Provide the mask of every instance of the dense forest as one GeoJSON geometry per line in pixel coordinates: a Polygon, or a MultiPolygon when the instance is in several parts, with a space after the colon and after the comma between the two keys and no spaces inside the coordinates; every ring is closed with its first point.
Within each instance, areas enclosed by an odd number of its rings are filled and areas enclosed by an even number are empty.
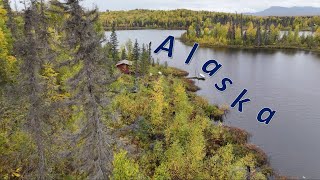
{"type": "Polygon", "coordinates": [[[320,16],[308,17],[258,17],[239,14],[221,13],[205,11],[194,11],[181,9],[181,10],[164,11],[142,10],[120,11],[112,11],[102,13],[101,18],[103,24],[106,28],[110,27],[114,24],[120,29],[151,28],[176,29],[184,29],[188,31],[182,35],[182,41],[190,44],[196,42],[203,46],[210,47],[229,47],[262,48],[284,48],[299,49],[319,51],[320,39],[320,16]],[[300,34],[300,31],[309,31],[314,34],[300,34]],[[280,31],[287,31],[282,33],[280,31]]]}
{"type": "Polygon", "coordinates": [[[320,24],[320,16],[308,17],[259,17],[248,15],[243,15],[234,13],[227,13],[204,11],[195,11],[183,9],[164,11],[166,10],[150,10],[136,9],[138,10],[122,11],[113,11],[101,12],[101,19],[103,26],[110,29],[115,22],[118,29],[147,28],[179,29],[183,29],[187,30],[191,25],[195,24],[201,27],[211,24],[218,24],[225,25],[229,23],[234,22],[237,24],[241,24],[241,21],[244,26],[251,22],[255,24],[260,21],[261,26],[265,26],[269,27],[273,24],[277,27],[280,23],[279,30],[284,30],[295,29],[296,25],[301,30],[315,31],[320,24]]]}
{"type": "Polygon", "coordinates": [[[25,1],[25,9],[19,13],[11,10],[9,0],[0,0],[0,175],[0,179],[165,179],[264,179],[276,175],[269,166],[267,156],[257,147],[248,143],[249,134],[241,129],[226,126],[221,123],[226,112],[226,108],[212,105],[194,93],[196,89],[192,81],[185,78],[186,72],[160,64],[152,58],[151,43],[139,45],[138,40],[134,42],[128,41],[125,46],[119,47],[115,30],[116,22],[111,25],[113,30],[110,37],[105,37],[104,29],[97,10],[88,11],[81,7],[78,0],[68,0],[64,2],[53,0],[46,3],[37,0],[25,1]],[[130,74],[123,74],[114,66],[120,59],[128,59],[134,63],[130,74]]]}
{"type": "Polygon", "coordinates": [[[220,24],[222,23],[213,24],[209,22],[205,22],[203,25],[194,24],[189,27],[186,33],[183,34],[181,38],[183,42],[190,43],[196,42],[200,43],[200,45],[208,47],[230,47],[253,48],[269,48],[280,49],[284,48],[289,49],[299,49],[316,51],[320,51],[320,27],[316,26],[314,27],[315,33],[306,35],[305,33],[300,34],[300,24],[296,25],[294,29],[288,28],[290,29],[286,32],[281,33],[280,30],[284,27],[280,24],[269,24],[271,25],[261,23],[261,20],[257,20],[256,22],[249,22],[246,24],[238,23],[238,19],[236,19],[226,24],[220,24]]]}

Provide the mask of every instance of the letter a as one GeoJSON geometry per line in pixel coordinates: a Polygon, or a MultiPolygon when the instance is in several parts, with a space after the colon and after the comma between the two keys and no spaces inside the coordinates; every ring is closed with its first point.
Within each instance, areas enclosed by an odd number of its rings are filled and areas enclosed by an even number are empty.
{"type": "Polygon", "coordinates": [[[264,123],[268,125],[273,117],[275,115],[276,111],[274,111],[269,108],[265,108],[261,110],[258,115],[257,118],[259,122],[264,123]],[[269,116],[267,118],[263,119],[263,117],[262,117],[267,111],[269,114],[269,116]]]}
{"type": "Polygon", "coordinates": [[[202,68],[203,72],[208,73],[210,77],[211,76],[212,76],[223,66],[220,64],[215,60],[210,60],[208,61],[204,64],[202,68]],[[214,64],[215,66],[212,70],[208,70],[208,67],[213,64],[214,64]]]}
{"type": "Polygon", "coordinates": [[[174,37],[172,36],[168,36],[163,42],[154,52],[155,53],[159,53],[160,50],[163,50],[168,52],[168,57],[170,57],[171,58],[173,53],[174,41],[174,37]],[[169,43],[169,48],[164,47],[169,43]]]}

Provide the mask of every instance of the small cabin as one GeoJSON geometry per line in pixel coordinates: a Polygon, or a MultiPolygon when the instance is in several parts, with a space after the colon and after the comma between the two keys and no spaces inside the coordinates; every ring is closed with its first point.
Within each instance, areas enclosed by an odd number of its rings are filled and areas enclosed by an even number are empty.
{"type": "Polygon", "coordinates": [[[122,73],[129,74],[130,72],[130,65],[131,67],[133,63],[131,61],[127,60],[123,60],[119,61],[116,65],[116,66],[122,73]]]}

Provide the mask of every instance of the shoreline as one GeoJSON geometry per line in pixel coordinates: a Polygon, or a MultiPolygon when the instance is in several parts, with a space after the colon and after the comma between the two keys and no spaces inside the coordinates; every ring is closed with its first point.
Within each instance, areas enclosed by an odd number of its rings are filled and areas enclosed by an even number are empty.
{"type": "MultiPolygon", "coordinates": [[[[230,132],[232,132],[238,136],[234,138],[240,139],[238,144],[242,144],[257,154],[258,154],[261,159],[258,161],[263,162],[267,167],[271,168],[270,170],[276,179],[295,179],[295,177],[289,177],[280,175],[280,172],[276,169],[273,168],[270,163],[270,159],[264,150],[257,145],[252,143],[250,139],[253,135],[246,130],[235,126],[231,126],[223,124],[225,116],[228,114],[229,110],[227,110],[223,112],[225,113],[221,116],[222,127],[226,128],[230,132]]],[[[179,78],[183,81],[187,82],[186,87],[186,88],[190,93],[194,93],[196,97],[204,98],[196,93],[202,89],[196,85],[195,86],[195,81],[187,78],[190,74],[188,72],[182,69],[173,67],[168,67],[168,69],[172,69],[173,71],[174,72],[178,72],[176,73],[171,74],[171,75],[177,78],[179,78]],[[188,86],[190,84],[191,88],[188,86]]],[[[220,109],[223,105],[209,103],[210,105],[219,107],[220,109]]],[[[213,120],[212,123],[216,122],[217,121],[213,120]]],[[[163,75],[168,76],[168,73],[163,75]]]]}
{"type": "MultiPolygon", "coordinates": [[[[205,48],[225,48],[229,49],[248,50],[286,50],[301,51],[313,53],[318,54],[320,55],[320,49],[310,49],[301,47],[289,46],[284,47],[279,45],[258,46],[252,46],[232,45],[215,45],[207,43],[199,43],[199,46],[205,48]]],[[[184,28],[174,28],[176,27],[171,28],[151,27],[117,27],[116,31],[121,30],[187,30],[184,28]]],[[[184,38],[183,39],[183,34],[181,34],[180,37],[175,38],[179,40],[183,43],[188,46],[192,46],[193,45],[195,41],[184,38]]],[[[111,27],[103,27],[105,31],[111,31],[111,27]]]]}
{"type": "MultiPolygon", "coordinates": [[[[320,49],[313,49],[303,48],[299,47],[291,46],[284,47],[276,45],[262,46],[250,46],[232,45],[215,45],[207,43],[199,43],[199,46],[205,48],[225,48],[229,49],[248,50],[288,50],[301,51],[313,53],[318,54],[320,54],[320,49]]],[[[182,37],[184,35],[182,34],[178,39],[183,43],[188,46],[194,46],[192,45],[196,42],[195,41],[186,39],[182,37]]]]}
{"type": "MultiPolygon", "coordinates": [[[[182,28],[177,27],[169,28],[153,27],[116,27],[117,32],[119,30],[186,30],[186,28],[180,27],[182,28]]],[[[106,26],[103,27],[105,31],[111,31],[112,27],[104,27],[106,26]]]]}

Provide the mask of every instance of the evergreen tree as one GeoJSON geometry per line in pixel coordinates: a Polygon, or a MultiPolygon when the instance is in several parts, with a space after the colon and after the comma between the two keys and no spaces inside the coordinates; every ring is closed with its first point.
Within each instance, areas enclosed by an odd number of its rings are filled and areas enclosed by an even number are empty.
{"type": "Polygon", "coordinates": [[[132,52],[132,56],[135,63],[135,84],[134,91],[137,91],[138,89],[138,82],[139,70],[139,66],[140,50],[139,45],[137,40],[136,38],[132,52]]]}
{"type": "Polygon", "coordinates": [[[25,96],[27,96],[29,106],[27,120],[27,126],[34,141],[36,146],[36,156],[35,160],[36,164],[36,178],[42,180],[47,179],[48,175],[48,171],[46,153],[48,146],[46,146],[44,127],[47,122],[45,117],[47,112],[44,105],[44,102],[41,96],[43,93],[42,80],[39,75],[42,68],[42,64],[47,60],[42,56],[44,53],[44,49],[40,48],[43,44],[42,38],[39,34],[35,34],[34,31],[41,25],[39,19],[39,13],[37,9],[37,1],[33,1],[28,9],[25,10],[25,15],[24,20],[25,24],[24,27],[25,39],[22,45],[24,52],[20,54],[23,61],[21,71],[24,77],[22,82],[22,86],[24,89],[25,96]]]}
{"type": "Polygon", "coordinates": [[[230,28],[229,26],[229,30],[228,34],[230,35],[228,35],[231,43],[233,46],[235,44],[236,32],[235,23],[233,18],[232,19],[230,28]]]}
{"type": "Polygon", "coordinates": [[[82,124],[84,125],[76,136],[75,135],[76,148],[72,151],[73,157],[76,161],[76,168],[79,173],[84,176],[88,176],[89,179],[108,179],[111,172],[112,153],[111,146],[112,140],[109,128],[103,122],[103,116],[100,108],[108,101],[108,98],[104,96],[105,88],[113,80],[106,71],[105,60],[102,54],[101,40],[103,39],[102,33],[96,32],[94,25],[97,23],[98,17],[96,10],[89,12],[85,12],[79,4],[79,0],[68,0],[66,4],[59,4],[68,14],[68,18],[66,22],[67,41],[69,44],[71,52],[74,52],[74,59],[69,63],[74,65],[81,63],[83,65],[76,75],[70,79],[70,85],[74,90],[73,102],[79,105],[84,112],[82,124]]]}
{"type": "Polygon", "coordinates": [[[148,72],[149,64],[150,64],[149,57],[149,53],[146,48],[144,44],[143,44],[142,48],[141,57],[140,63],[141,71],[142,75],[144,75],[148,72]]]}
{"type": "MultiPolygon", "coordinates": [[[[311,49],[315,47],[314,38],[312,35],[308,35],[306,38],[306,43],[308,48],[311,49]]],[[[320,42],[319,39],[318,41],[320,42]]]]}
{"type": "Polygon", "coordinates": [[[263,34],[263,44],[265,45],[269,45],[270,43],[270,31],[267,26],[266,24],[265,27],[263,34]]]}
{"type": "Polygon", "coordinates": [[[260,46],[261,44],[261,38],[262,40],[261,35],[261,27],[260,22],[259,20],[257,24],[256,39],[256,46],[260,46]]]}
{"type": "Polygon", "coordinates": [[[133,59],[136,61],[138,61],[140,56],[140,50],[139,45],[137,39],[136,39],[134,44],[133,51],[133,59]]]}
{"type": "Polygon", "coordinates": [[[240,21],[240,25],[241,35],[242,40],[243,38],[243,15],[241,12],[240,21]]]}
{"type": "Polygon", "coordinates": [[[148,48],[148,53],[149,57],[148,55],[149,64],[153,63],[151,61],[152,57],[151,52],[152,54],[151,50],[152,52],[151,48],[152,44],[150,41],[148,48]]]}
{"type": "Polygon", "coordinates": [[[196,26],[195,30],[196,34],[196,38],[197,36],[199,38],[201,35],[201,28],[199,23],[197,23],[196,26]]]}
{"type": "Polygon", "coordinates": [[[124,48],[122,48],[121,51],[121,60],[127,59],[126,49],[124,48]]]}
{"type": "Polygon", "coordinates": [[[116,63],[119,59],[118,54],[118,44],[117,35],[115,29],[115,23],[113,23],[112,28],[112,32],[110,36],[111,52],[113,61],[116,63]]]}
{"type": "Polygon", "coordinates": [[[133,60],[135,61],[136,75],[138,75],[139,62],[140,56],[140,50],[139,45],[137,40],[136,38],[133,48],[132,52],[133,51],[132,55],[133,53],[133,60]]]}

